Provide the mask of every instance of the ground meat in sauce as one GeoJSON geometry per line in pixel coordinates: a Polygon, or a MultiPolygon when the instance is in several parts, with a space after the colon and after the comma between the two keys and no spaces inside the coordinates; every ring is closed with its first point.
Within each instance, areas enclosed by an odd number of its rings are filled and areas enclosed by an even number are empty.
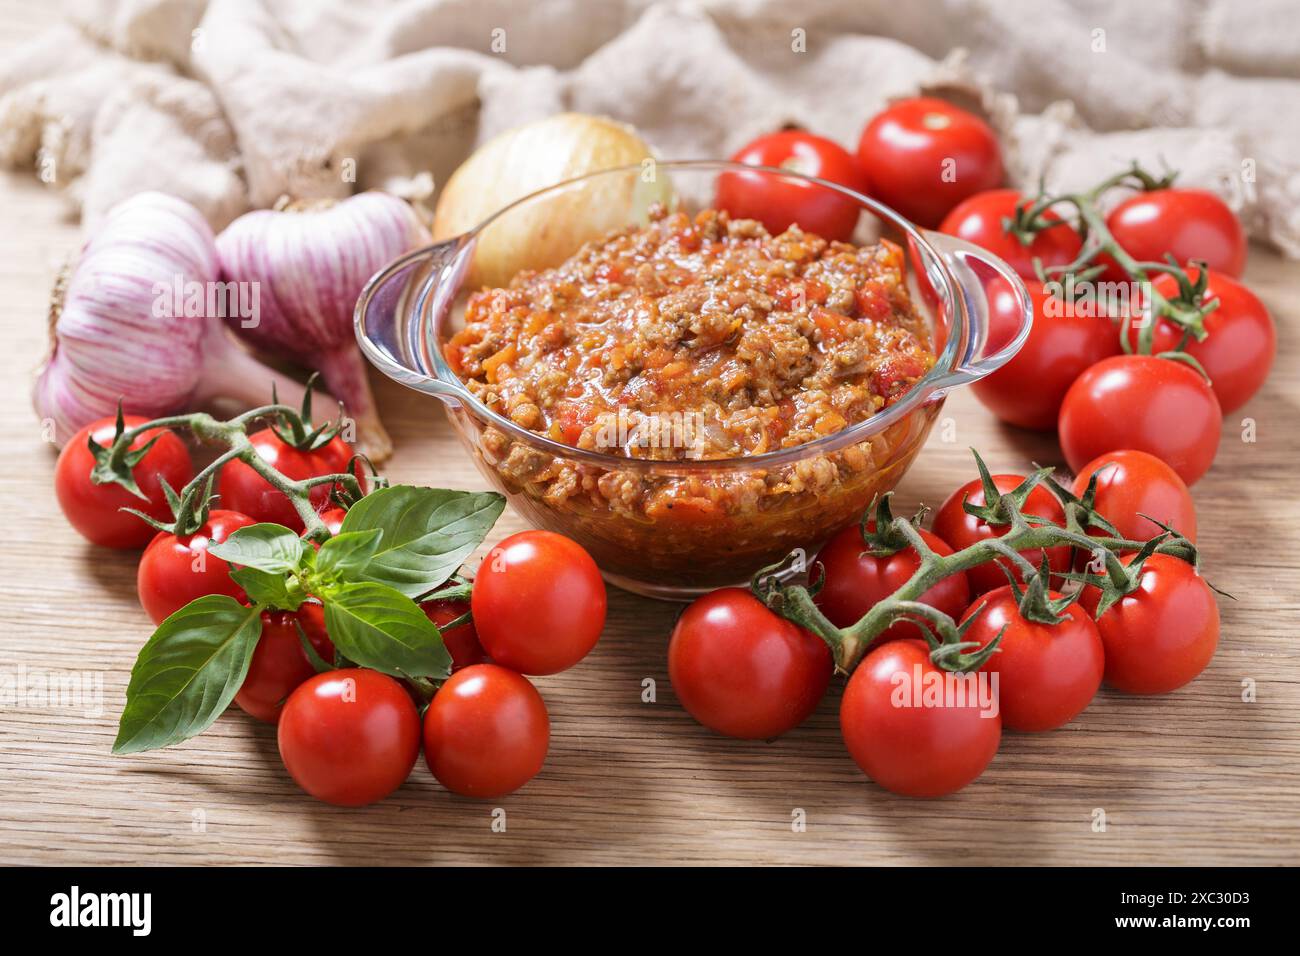
{"type": "Polygon", "coordinates": [[[816,452],[778,467],[682,469],[677,460],[745,457],[801,445],[856,424],[897,399],[935,363],[927,327],[908,301],[900,248],[887,241],[864,247],[829,242],[794,228],[772,238],[759,223],[708,210],[694,216],[653,210],[648,225],[626,229],[587,245],[555,270],[519,273],[507,288],[478,290],[468,298],[464,327],[444,343],[447,361],[481,402],[524,428],[570,445],[609,453],[608,467],[548,453],[464,412],[452,413],[482,468],[535,524],[572,536],[592,553],[603,570],[631,581],[655,581],[656,586],[698,588],[734,583],[797,548],[807,548],[860,517],[875,496],[892,488],[922,444],[941,404],[930,401],[886,429],[829,452],[816,452]],[[653,460],[637,467],[619,463],[629,457],[653,460]]]}
{"type": "Polygon", "coordinates": [[[904,285],[901,249],[887,240],[863,248],[826,240],[793,227],[775,238],[754,220],[731,220],[725,212],[706,210],[694,216],[655,209],[647,226],[626,229],[587,245],[555,270],[522,273],[505,289],[484,289],[469,297],[464,327],[445,344],[448,361],[482,403],[523,427],[577,447],[642,458],[664,459],[740,457],[800,445],[864,420],[901,395],[932,366],[934,358],[924,326],[913,310],[904,285]]]}

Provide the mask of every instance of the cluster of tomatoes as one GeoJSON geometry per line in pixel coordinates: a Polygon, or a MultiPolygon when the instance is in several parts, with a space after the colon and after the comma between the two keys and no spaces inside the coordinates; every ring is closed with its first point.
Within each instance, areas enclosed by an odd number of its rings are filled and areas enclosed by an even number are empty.
{"type": "MultiPolygon", "coordinates": [[[[1045,592],[1062,619],[1048,624],[1023,612],[1023,575],[1002,557],[943,578],[918,599],[960,623],[972,654],[1001,636],[998,648],[977,670],[997,677],[995,701],[931,701],[920,707],[899,698],[900,687],[944,677],[918,624],[904,618],[888,626],[853,670],[840,704],[840,731],[852,758],[871,779],[894,792],[922,798],[959,790],[981,774],[997,751],[1003,730],[1044,731],[1060,727],[1083,712],[1105,679],[1112,687],[1134,694],[1162,694],[1184,685],[1205,669],[1217,646],[1220,622],[1213,593],[1190,562],[1158,552],[1142,560],[1136,588],[1097,617],[1100,591],[1091,585],[1066,598],[1060,589],[1045,592]]],[[[685,709],[706,727],[737,738],[771,739],[804,722],[824,696],[835,665],[826,641],[772,611],[749,591],[731,587],[701,597],[682,614],[669,643],[669,673],[674,690],[685,709]]],[[[1162,534],[1161,523],[1195,531],[1195,509],[1184,482],[1167,465],[1144,452],[1118,449],[1081,468],[1071,491],[1080,498],[1097,474],[1094,508],[1115,525],[1120,537],[1136,540],[1162,534]]],[[[821,586],[814,599],[822,614],[837,628],[849,628],[898,591],[918,570],[922,559],[913,545],[882,553],[864,538],[864,529],[853,525],[832,538],[815,558],[821,586]]],[[[972,515],[966,508],[987,503],[981,478],[957,488],[936,512],[930,530],[917,529],[929,549],[941,557],[1006,534],[1011,527],[972,515]]],[[[1028,492],[1022,511],[1062,526],[1066,518],[1060,497],[1041,484],[1028,492]]],[[[1092,554],[1066,545],[1049,549],[1045,556],[1055,586],[1063,573],[1082,569],[1092,554]]],[[[1026,476],[1001,473],[990,477],[1000,495],[1013,492],[1026,476]]],[[[1037,567],[1043,554],[1021,553],[1037,567]]]]}
{"type": "MultiPolygon", "coordinates": [[[[1149,354],[1134,354],[1139,326],[1129,323],[1123,348],[1118,314],[1091,314],[1058,299],[1038,271],[1075,264],[1085,244],[1078,228],[1049,208],[1043,217],[1052,224],[1025,242],[1006,227],[1029,198],[1003,186],[1004,168],[996,134],[980,117],[936,98],[911,98],[894,103],[872,119],[863,130],[855,155],[828,139],[797,129],[762,136],[733,155],[733,161],[789,169],[867,193],[919,224],[975,243],[1003,259],[1024,279],[1033,302],[1034,322],[1028,339],[1010,363],[973,386],[976,396],[1000,418],[1019,427],[1058,431],[1066,460],[1075,469],[1102,452],[1118,448],[1143,449],[1169,463],[1191,485],[1207,471],[1216,455],[1223,415],[1244,405],[1264,382],[1275,354],[1275,327],[1264,304],[1238,280],[1246,261],[1246,235],[1234,214],[1216,195],[1196,189],[1157,188],[1135,194],[1115,207],[1104,220],[1108,233],[1135,261],[1164,263],[1169,255],[1197,282],[1202,265],[1207,271],[1201,303],[1218,302],[1204,320],[1205,338],[1195,339],[1167,318],[1157,318],[1149,354]],[[1158,357],[1175,350],[1193,358],[1204,369],[1158,357]]],[[[716,204],[736,216],[759,219],[774,234],[794,224],[831,240],[849,240],[860,212],[852,197],[799,180],[728,173],[719,178],[716,204]]],[[[987,285],[991,350],[1011,340],[1021,325],[1019,302],[1009,283],[997,278],[987,285]]],[[[1102,270],[1092,280],[1126,284],[1132,278],[1104,251],[1094,261],[1102,270]]],[[[1152,289],[1168,300],[1180,291],[1176,277],[1164,272],[1154,275],[1152,289]]],[[[1140,295],[1122,304],[1136,316],[1145,307],[1140,295]]]]}
{"type": "MultiPolygon", "coordinates": [[[[424,600],[419,606],[439,628],[452,661],[450,678],[435,689],[337,661],[321,604],[309,600],[294,611],[263,611],[261,635],[234,703],[257,720],[277,724],[280,754],[291,777],[314,797],[337,805],[358,806],[381,800],[407,779],[422,749],[431,773],[450,791],[471,797],[498,797],[520,788],[540,770],[549,746],[549,716],[542,697],[526,676],[555,674],[576,664],[595,646],[604,624],[606,601],[605,587],[592,558],[572,540],[546,531],[527,531],[506,538],[486,557],[465,598],[424,600]]],[[[208,511],[200,525],[184,534],[157,530],[122,508],[133,508],[164,524],[174,519],[165,488],[181,489],[195,476],[188,448],[175,432],[162,428],[143,431],[132,444],[131,475],[143,498],[119,484],[92,481],[95,460],[87,439],[107,448],[116,436],[116,419],[103,419],[82,430],[63,450],[56,465],[55,492],[69,524],[94,544],[121,549],[143,548],[136,585],[143,608],[156,625],[196,598],[218,593],[247,601],[227,562],[207,550],[241,528],[268,521],[302,532],[303,521],[288,498],[242,460],[222,464],[218,483],[222,508],[208,511]]],[[[258,456],[293,481],[346,472],[354,459],[351,448],[337,436],[317,448],[296,448],[270,428],[248,436],[258,456]]],[[[312,489],[312,502],[332,535],[338,533],[346,512],[331,505],[329,482],[312,489]]],[[[126,416],[127,428],[144,424],[144,419],[126,416]]]]}

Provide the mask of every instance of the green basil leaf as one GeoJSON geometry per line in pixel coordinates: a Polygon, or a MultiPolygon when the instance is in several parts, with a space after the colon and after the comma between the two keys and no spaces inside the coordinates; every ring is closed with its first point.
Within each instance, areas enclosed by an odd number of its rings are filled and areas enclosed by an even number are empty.
{"type": "Polygon", "coordinates": [[[395,676],[446,678],[450,673],[451,658],[443,644],[438,628],[412,600],[386,585],[368,582],[355,582],[323,588],[320,596],[324,604],[326,628],[335,647],[343,656],[359,665],[395,676]]]}
{"type": "Polygon", "coordinates": [[[288,577],[285,572],[273,573],[250,567],[232,568],[229,573],[232,580],[242,588],[253,603],[268,605],[281,610],[297,610],[307,596],[297,579],[288,577]]]}
{"type": "Polygon", "coordinates": [[[441,585],[453,574],[482,541],[504,508],[505,498],[494,492],[470,492],[393,485],[368,494],[349,509],[341,527],[342,533],[382,528],[383,538],[377,551],[360,573],[362,579],[387,585],[413,599],[441,585]]]}
{"type": "Polygon", "coordinates": [[[236,530],[223,542],[209,546],[208,552],[228,562],[272,573],[294,570],[301,566],[305,549],[310,547],[292,530],[274,523],[261,523],[236,530]]]}
{"type": "Polygon", "coordinates": [[[347,580],[356,580],[378,549],[383,533],[383,529],[375,528],[364,531],[341,532],[323,543],[316,557],[315,570],[321,574],[347,580]]]}
{"type": "Polygon", "coordinates": [[[243,683],[261,630],[261,607],[246,607],[226,595],[209,595],[197,599],[166,618],[143,647],[133,667],[113,753],[124,754],[154,749],[183,741],[205,730],[224,712],[243,683]]]}

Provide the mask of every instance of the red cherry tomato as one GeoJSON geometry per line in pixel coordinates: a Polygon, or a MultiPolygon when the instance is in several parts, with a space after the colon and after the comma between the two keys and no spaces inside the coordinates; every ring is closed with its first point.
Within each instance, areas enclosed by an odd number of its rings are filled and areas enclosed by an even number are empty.
{"type": "MultiPolygon", "coordinates": [[[[847,241],[853,233],[861,207],[853,198],[817,184],[760,173],[723,172],[718,178],[715,205],[737,218],[758,219],[772,235],[779,235],[795,223],[805,231],[830,240],[847,241]]],[[[790,130],[759,137],[732,156],[732,162],[775,167],[833,182],[859,192],[863,190],[861,175],[851,155],[836,143],[803,131],[790,130]]]]}
{"type": "Polygon", "coordinates": [[[1102,360],[1082,373],[1067,393],[1061,408],[1058,431],[1062,449],[1071,468],[1077,471],[1092,459],[1122,448],[1146,451],[1169,464],[1190,487],[1211,467],[1219,442],[1223,415],[1218,402],[1202,374],[1183,363],[1148,355],[1121,355],[1102,360]]]}
{"type": "Polygon", "coordinates": [[[567,537],[548,531],[533,530],[518,533],[503,540],[482,562],[472,588],[471,607],[480,644],[494,662],[524,674],[541,675],[557,673],[575,665],[595,646],[603,628],[606,610],[606,589],[595,562],[581,546],[567,537]]]}
{"type": "MultiPolygon", "coordinates": [[[[1263,303],[1246,287],[1233,279],[1211,270],[1203,302],[1218,298],[1219,306],[1205,317],[1206,339],[1199,341],[1189,336],[1183,350],[1200,362],[1210,379],[1210,385],[1225,414],[1241,407],[1257,392],[1267,378],[1276,354],[1276,332],[1272,318],[1263,303]]],[[[1183,338],[1182,329],[1162,317],[1154,328],[1151,351],[1155,354],[1178,349],[1183,338]]],[[[1178,292],[1176,281],[1166,273],[1153,280],[1153,288],[1165,298],[1173,298],[1178,292]]],[[[1130,340],[1136,347],[1139,331],[1135,326],[1128,330],[1130,340]]],[[[1199,269],[1188,269],[1194,282],[1199,276],[1199,269]]]]}
{"type": "MultiPolygon", "coordinates": [[[[1157,554],[1147,559],[1142,566],[1138,589],[1109,608],[1096,622],[1105,650],[1105,679],[1112,687],[1133,694],[1162,694],[1181,687],[1202,673],[1214,654],[1219,638],[1219,613],[1212,591],[1190,564],[1172,556],[1157,554]]],[[[1080,601],[1095,615],[1100,593],[1095,588],[1085,588],[1080,601]]],[[[1129,566],[1135,555],[1120,559],[1129,566]]]]}
{"type": "Polygon", "coordinates": [[[1027,280],[1038,282],[1033,260],[1040,259],[1044,269],[1069,264],[1077,258],[1082,248],[1082,239],[1074,228],[1049,209],[1044,215],[1045,219],[1060,223],[1036,234],[1032,243],[1027,247],[1004,229],[1003,221],[1013,217],[1022,197],[1018,191],[1010,189],[997,189],[975,194],[961,202],[945,217],[939,228],[941,232],[972,242],[996,255],[1027,280]]]}
{"type": "Polygon", "coordinates": [[[333,662],[335,650],[325,625],[323,606],[305,602],[296,612],[280,611],[266,611],[261,614],[262,632],[252,658],[248,672],[234,702],[248,714],[261,721],[275,724],[287,698],[297,687],[317,673],[302,644],[299,634],[299,626],[318,656],[327,663],[333,662]]]}
{"type": "Polygon", "coordinates": [[[728,736],[746,739],[772,739],[801,724],[812,713],[826,690],[833,668],[830,652],[824,641],[773,613],[745,589],[727,587],[705,595],[689,605],[676,624],[669,643],[668,668],[673,689],[685,710],[702,725],[728,736]]]}
{"type": "MultiPolygon", "coordinates": [[[[961,550],[977,542],[1005,535],[1011,526],[994,526],[964,511],[963,502],[968,500],[972,505],[984,505],[985,500],[980,479],[974,479],[954,491],[936,512],[931,530],[955,549],[961,550]]],[[[1007,584],[1007,579],[999,565],[1010,566],[1005,558],[995,560],[966,571],[972,594],[979,595],[1007,584]]],[[[1060,523],[1064,521],[1064,512],[1059,502],[1048,490],[1040,485],[1030,492],[1022,509],[1023,513],[1035,515],[1060,523]]],[[[1054,572],[1070,571],[1071,549],[1068,545],[1048,549],[1049,565],[1054,572]]],[[[1023,476],[1011,474],[992,475],[995,487],[1003,494],[1011,491],[1024,480],[1023,476]]],[[[1041,562],[1041,552],[1023,551],[1022,555],[1037,568],[1041,562]]],[[[1017,580],[1023,580],[1023,575],[1016,571],[1017,580]]]]}
{"type": "Polygon", "coordinates": [[[426,761],[433,775],[448,789],[463,796],[491,798],[515,792],[535,776],[543,765],[549,745],[549,718],[543,699],[529,680],[514,671],[492,664],[477,664],[456,672],[436,693],[424,717],[423,735],[426,761]]]}
{"type": "MultiPolygon", "coordinates": [[[[1138,261],[1166,262],[1166,253],[1171,253],[1180,264],[1187,265],[1193,259],[1206,262],[1211,269],[1236,277],[1243,273],[1247,254],[1247,240],[1240,221],[1217,195],[1198,189],[1169,188],[1136,194],[1118,205],[1107,217],[1107,227],[1120,246],[1138,261]]],[[[1121,280],[1127,278],[1121,272],[1115,277],[1121,280]]]]}
{"type": "Polygon", "coordinates": [[[1121,537],[1137,540],[1144,540],[1162,533],[1162,529],[1148,518],[1153,518],[1174,528],[1194,543],[1197,528],[1194,504],[1185,483],[1168,464],[1145,452],[1123,449],[1104,454],[1089,462],[1080,469],[1071,489],[1076,496],[1082,496],[1092,475],[1098,474],[1094,504],[1097,511],[1115,526],[1121,537]]]}
{"type": "Polygon", "coordinates": [[[420,751],[421,726],[418,712],[406,690],[395,679],[374,671],[356,668],[327,671],[305,680],[288,698],[277,726],[280,755],[290,775],[306,792],[323,801],[342,806],[361,806],[381,800],[398,788],[409,775],[420,751]]]}
{"type": "MultiPolygon", "coordinates": [[[[823,586],[814,601],[832,623],[841,628],[855,624],[876,604],[890,596],[909,580],[919,567],[920,559],[915,549],[908,547],[887,556],[871,555],[857,525],[842,530],[825,545],[817,557],[824,570],[823,586]]],[[[956,619],[971,601],[969,585],[964,571],[944,579],[925,592],[918,600],[956,619]]],[[[876,640],[883,641],[923,636],[918,625],[901,620],[887,628],[876,640]]],[[[953,548],[930,531],[920,530],[920,535],[933,551],[941,555],[953,554],[953,548]]],[[[874,531],[873,521],[867,525],[874,531]]]]}
{"type": "Polygon", "coordinates": [[[1005,175],[999,145],[993,130],[979,117],[939,99],[919,98],[897,101],[872,119],[864,129],[856,153],[871,195],[923,227],[934,228],[957,205],[970,196],[1000,186],[1005,175]]]}
{"type": "MultiPolygon", "coordinates": [[[[158,440],[131,472],[146,501],[116,483],[96,484],[90,479],[95,462],[88,446],[89,436],[105,449],[110,446],[116,434],[115,416],[98,420],[78,431],[60,453],[55,469],[55,492],[61,508],[69,523],[87,540],[103,546],[122,549],[138,548],[146,546],[157,532],[140,518],[118,509],[125,507],[134,508],[160,521],[168,521],[173,517],[161,487],[164,479],[178,494],[194,475],[188,449],[175,433],[165,429],[150,429],[132,441],[131,450],[139,450],[157,435],[158,440]]],[[[139,426],[148,420],[139,416],[128,415],[123,417],[127,428],[139,426]]]]}
{"type": "Polygon", "coordinates": [[[234,531],[255,523],[250,517],[236,512],[217,509],[210,512],[207,521],[193,533],[181,537],[165,532],[157,534],[143,553],[137,572],[137,591],[143,608],[155,624],[159,624],[172,613],[199,597],[211,594],[225,594],[242,601],[245,593],[229,576],[229,566],[224,560],[208,553],[209,544],[222,544],[234,531]]]}
{"type": "MultiPolygon", "coordinates": [[[[1001,368],[971,385],[975,396],[1001,420],[1022,427],[1042,430],[1055,429],[1063,397],[1080,373],[1099,360],[1120,353],[1118,326],[1108,317],[1084,315],[1082,310],[1048,295],[1041,283],[1029,282],[1027,286],[1033,303],[1033,326],[1021,349],[1001,368]]],[[[1009,283],[1000,277],[992,279],[986,289],[989,302],[989,322],[988,351],[998,350],[1011,341],[1022,323],[1017,299],[1009,283]]]]}
{"type": "MultiPolygon", "coordinates": [[[[273,487],[246,463],[236,460],[223,465],[219,481],[222,505],[246,514],[258,521],[276,523],[300,532],[304,529],[302,520],[286,496],[273,487]]],[[[323,475],[345,472],[353,451],[338,435],[314,451],[298,449],[286,444],[269,428],[254,433],[248,437],[260,457],[290,479],[302,480],[323,475]]],[[[310,499],[317,512],[329,508],[330,486],[321,485],[312,489],[310,499]]],[[[358,461],[353,471],[365,489],[364,470],[358,461]]]]}
{"type": "Polygon", "coordinates": [[[926,682],[944,681],[943,672],[932,663],[926,643],[911,639],[890,642],[874,648],[858,665],[847,684],[840,706],[840,725],[844,742],[855,762],[877,784],[895,793],[918,797],[935,797],[955,792],[977,778],[992,760],[1000,743],[1002,721],[995,708],[982,707],[976,694],[928,699],[924,692],[926,682]]]}
{"type": "Polygon", "coordinates": [[[475,664],[487,662],[488,658],[479,641],[473,621],[449,629],[445,627],[471,610],[469,602],[455,600],[432,600],[419,604],[425,613],[440,629],[444,645],[452,658],[452,673],[475,664]]]}
{"type": "MultiPolygon", "coordinates": [[[[1064,610],[1067,619],[1053,626],[1025,618],[1009,585],[981,596],[964,614],[962,623],[975,619],[963,637],[984,647],[1002,632],[998,649],[981,668],[983,672],[999,675],[999,706],[1004,727],[1020,731],[1046,731],[1065,725],[1087,707],[1100,687],[1105,667],[1103,645],[1092,617],[1076,602],[1064,610]]],[[[1048,592],[1053,601],[1061,597],[1058,592],[1048,592]]]]}

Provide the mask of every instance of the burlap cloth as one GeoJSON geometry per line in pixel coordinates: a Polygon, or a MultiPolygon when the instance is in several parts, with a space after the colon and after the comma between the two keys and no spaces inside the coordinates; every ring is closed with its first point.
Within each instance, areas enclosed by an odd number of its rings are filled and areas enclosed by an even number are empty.
{"type": "Polygon", "coordinates": [[[1011,180],[1024,187],[1083,187],[1132,159],[1181,171],[1180,183],[1212,188],[1238,210],[1252,235],[1300,258],[1300,12],[1294,0],[810,0],[715,0],[651,3],[640,0],[408,0],[404,2],[291,0],[84,0],[70,4],[67,21],[0,63],[0,165],[29,168],[79,206],[88,225],[122,197],[147,188],[168,190],[195,203],[218,228],[251,206],[271,205],[281,194],[317,198],[376,186],[423,200],[479,142],[505,127],[563,109],[606,114],[636,125],[662,158],[724,157],[755,135],[791,121],[852,147],[864,122],[890,99],[927,90],[982,109],[1002,134],[1011,180]]]}

